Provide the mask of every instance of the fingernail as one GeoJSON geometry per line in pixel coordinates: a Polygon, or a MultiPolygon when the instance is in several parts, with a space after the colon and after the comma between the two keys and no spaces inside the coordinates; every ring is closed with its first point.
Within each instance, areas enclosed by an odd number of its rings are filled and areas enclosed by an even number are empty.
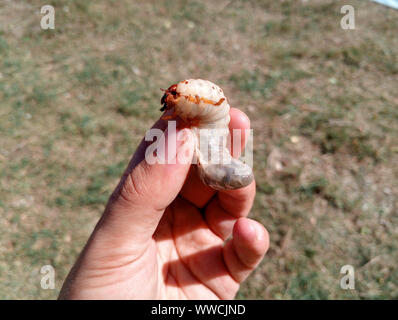
{"type": "Polygon", "coordinates": [[[259,241],[261,241],[263,239],[262,234],[261,226],[259,224],[255,223],[256,224],[252,225],[253,228],[256,236],[256,240],[259,241]]]}
{"type": "Polygon", "coordinates": [[[248,226],[248,230],[250,230],[249,232],[255,235],[257,239],[257,233],[256,229],[253,225],[253,224],[250,223],[248,226]]]}
{"type": "Polygon", "coordinates": [[[177,149],[177,162],[180,164],[187,164],[192,162],[193,151],[193,147],[192,138],[193,137],[192,132],[190,129],[182,129],[178,134],[177,140],[179,141],[177,149]]]}
{"type": "Polygon", "coordinates": [[[179,130],[178,137],[178,141],[181,141],[183,145],[184,144],[189,141],[192,135],[192,133],[190,129],[189,129],[186,128],[180,131],[179,130]]]}

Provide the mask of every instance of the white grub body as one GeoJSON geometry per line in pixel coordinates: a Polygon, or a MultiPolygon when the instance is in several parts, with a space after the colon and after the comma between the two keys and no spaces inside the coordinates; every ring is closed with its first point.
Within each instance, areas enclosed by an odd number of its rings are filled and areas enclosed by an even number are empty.
{"type": "Polygon", "coordinates": [[[222,89],[209,81],[198,79],[191,79],[180,82],[177,86],[177,91],[180,96],[180,98],[175,106],[175,113],[184,120],[190,120],[196,118],[200,120],[197,128],[227,128],[230,120],[229,112],[230,108],[226,98],[223,93],[222,89]],[[218,102],[222,102],[219,105],[215,106],[218,102]],[[214,104],[209,103],[209,101],[213,102],[214,104]],[[200,103],[196,103],[198,99],[200,103]]]}
{"type": "Polygon", "coordinates": [[[176,85],[171,86],[166,92],[162,100],[168,110],[174,108],[174,114],[180,117],[191,129],[195,135],[195,154],[199,176],[204,183],[215,189],[221,190],[241,188],[251,183],[253,179],[252,168],[239,160],[232,157],[227,146],[229,130],[228,125],[230,121],[229,111],[230,107],[226,98],[221,88],[209,81],[198,79],[188,79],[180,82],[176,85]]]}

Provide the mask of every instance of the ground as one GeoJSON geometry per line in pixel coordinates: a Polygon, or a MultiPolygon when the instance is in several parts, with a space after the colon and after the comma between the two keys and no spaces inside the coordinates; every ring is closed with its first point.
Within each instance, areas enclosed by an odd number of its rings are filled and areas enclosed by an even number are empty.
{"type": "Polygon", "coordinates": [[[251,119],[254,132],[254,168],[257,184],[257,195],[251,217],[263,223],[269,231],[271,239],[270,250],[261,265],[243,285],[237,297],[241,299],[375,299],[398,298],[398,183],[398,102],[397,91],[398,69],[398,11],[367,1],[350,0],[355,10],[356,30],[343,30],[340,26],[342,1],[317,0],[309,1],[286,0],[278,1],[105,0],[89,1],[69,0],[37,1],[8,0],[0,2],[0,299],[55,299],[68,272],[102,212],[107,199],[140,139],[159,116],[161,89],[185,78],[201,78],[213,81],[223,88],[232,105],[245,111],[251,119]],[[43,4],[53,4],[56,13],[55,30],[42,30],[40,9],[43,4]],[[55,267],[55,290],[42,290],[40,268],[47,263],[55,267]],[[355,269],[355,290],[342,290],[340,268],[351,264],[355,269]]]}

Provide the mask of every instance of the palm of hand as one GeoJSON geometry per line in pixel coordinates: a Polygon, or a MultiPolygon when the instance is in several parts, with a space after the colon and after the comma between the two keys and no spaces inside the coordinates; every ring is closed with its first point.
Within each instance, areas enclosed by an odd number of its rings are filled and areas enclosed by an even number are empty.
{"type": "Polygon", "coordinates": [[[153,254],[149,255],[147,261],[142,261],[144,266],[156,262],[158,275],[157,294],[158,298],[167,299],[232,299],[239,288],[239,282],[233,278],[224,260],[224,241],[209,228],[200,211],[182,198],[177,198],[175,202],[169,207],[160,223],[153,240],[154,250],[153,254]]]}
{"type": "MultiPolygon", "coordinates": [[[[78,260],[68,276],[61,291],[60,298],[88,299],[231,299],[235,296],[240,284],[260,262],[268,247],[268,233],[262,225],[246,217],[251,209],[255,194],[255,182],[242,189],[217,192],[201,183],[195,171],[190,169],[190,165],[147,165],[142,159],[146,147],[144,142],[138,149],[108,204],[106,209],[78,260]],[[224,241],[232,235],[231,240],[224,241]]],[[[248,119],[233,108],[231,115],[231,128],[246,128],[248,119]]]]}

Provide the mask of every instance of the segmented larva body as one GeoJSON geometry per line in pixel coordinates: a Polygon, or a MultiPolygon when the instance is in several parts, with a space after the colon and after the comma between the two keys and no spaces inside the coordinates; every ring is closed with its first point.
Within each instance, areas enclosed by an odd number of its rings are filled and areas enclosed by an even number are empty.
{"type": "Polygon", "coordinates": [[[232,158],[227,147],[228,125],[230,121],[229,111],[230,107],[226,98],[221,88],[209,81],[198,79],[190,79],[182,81],[177,84],[173,85],[166,90],[161,102],[163,106],[161,110],[166,110],[173,109],[175,116],[179,116],[184,123],[194,132],[195,140],[195,154],[199,175],[204,183],[215,189],[237,189],[246,186],[252,182],[253,178],[252,170],[249,166],[237,159],[232,158]],[[207,150],[205,155],[203,150],[207,150]]]}

